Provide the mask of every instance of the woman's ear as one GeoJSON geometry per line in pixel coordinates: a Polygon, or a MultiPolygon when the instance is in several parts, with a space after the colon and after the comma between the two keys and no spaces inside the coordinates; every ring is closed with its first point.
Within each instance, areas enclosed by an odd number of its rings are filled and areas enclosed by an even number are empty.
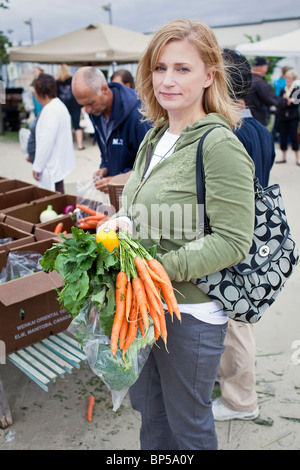
{"type": "Polygon", "coordinates": [[[209,69],[207,73],[207,77],[204,83],[204,88],[208,88],[213,82],[215,76],[216,70],[212,69],[209,69]]]}

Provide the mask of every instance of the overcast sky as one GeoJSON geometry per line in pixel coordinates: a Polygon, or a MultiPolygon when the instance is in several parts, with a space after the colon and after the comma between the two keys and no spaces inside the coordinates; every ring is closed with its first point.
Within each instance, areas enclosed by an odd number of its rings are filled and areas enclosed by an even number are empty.
{"type": "Polygon", "coordinates": [[[35,43],[56,37],[87,26],[95,21],[109,23],[109,13],[102,8],[103,5],[111,4],[112,18],[113,25],[139,32],[152,32],[168,21],[178,18],[197,18],[205,22],[210,26],[215,26],[257,22],[264,20],[300,17],[300,0],[274,0],[267,3],[260,0],[115,0],[107,1],[99,0],[10,0],[8,10],[0,9],[0,28],[10,39],[15,44],[21,43],[30,45],[30,27],[24,23],[27,19],[32,19],[34,41],[35,43]]]}

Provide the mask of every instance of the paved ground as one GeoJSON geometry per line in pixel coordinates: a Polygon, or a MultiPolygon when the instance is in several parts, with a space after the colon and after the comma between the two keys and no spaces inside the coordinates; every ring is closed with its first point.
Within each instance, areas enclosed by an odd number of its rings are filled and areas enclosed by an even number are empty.
{"type": "MultiPolygon", "coordinates": [[[[45,392],[10,363],[0,366],[0,370],[13,416],[13,425],[4,431],[0,429],[0,448],[4,450],[31,449],[68,449],[135,450],[139,449],[139,416],[131,410],[127,396],[118,412],[113,413],[110,394],[95,376],[87,365],[70,375],[68,374],[51,386],[49,392],[45,392]],[[86,420],[86,412],[88,396],[93,391],[96,402],[92,423],[86,420]]],[[[299,295],[300,267],[288,283],[276,302],[256,326],[255,331],[257,346],[256,366],[261,424],[254,422],[234,421],[216,424],[220,450],[300,450],[300,304],[299,295]]],[[[272,171],[271,182],[280,182],[288,216],[294,238],[300,248],[299,192],[300,168],[295,165],[294,156],[289,152],[287,165],[275,165],[272,171]]],[[[4,142],[0,139],[0,176],[19,179],[35,184],[31,174],[31,166],[23,159],[18,143],[4,142]]],[[[76,151],[77,168],[66,181],[66,190],[71,194],[76,194],[76,182],[88,179],[99,164],[99,151],[88,139],[85,150],[81,152],[76,151]]],[[[282,158],[278,151],[278,159],[282,158]]]]}

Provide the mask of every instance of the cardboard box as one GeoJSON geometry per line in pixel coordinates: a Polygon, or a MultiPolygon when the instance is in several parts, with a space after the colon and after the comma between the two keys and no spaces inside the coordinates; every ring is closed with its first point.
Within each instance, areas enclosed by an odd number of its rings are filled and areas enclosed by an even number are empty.
{"type": "MultiPolygon", "coordinates": [[[[56,195],[50,196],[45,199],[37,201],[33,201],[27,204],[22,204],[17,207],[5,210],[6,218],[3,220],[8,224],[29,232],[33,234],[36,227],[42,227],[49,223],[40,223],[40,216],[41,212],[47,209],[48,205],[52,205],[52,208],[59,214],[63,214],[64,208],[68,205],[76,205],[76,196],[70,195],[63,195],[60,194],[56,195]]],[[[58,223],[59,219],[55,219],[58,223]]]]}
{"type": "Polygon", "coordinates": [[[50,196],[57,195],[58,193],[34,186],[28,186],[20,189],[17,189],[10,191],[5,192],[1,194],[0,201],[0,210],[5,214],[7,210],[11,210],[17,208],[17,206],[21,205],[37,200],[49,197],[50,196]]]}
{"type": "Polygon", "coordinates": [[[25,244],[35,242],[35,236],[29,233],[10,226],[4,223],[0,223],[0,240],[6,239],[13,239],[10,241],[3,243],[0,241],[0,250],[7,252],[11,249],[25,244]]]}
{"type": "Polygon", "coordinates": [[[28,183],[15,179],[0,179],[0,193],[6,192],[25,187],[32,186],[32,184],[28,183]]]}
{"type": "Polygon", "coordinates": [[[36,226],[34,230],[34,234],[41,237],[45,238],[49,238],[53,237],[53,234],[56,227],[59,222],[63,222],[63,227],[62,231],[67,231],[67,234],[71,234],[73,230],[71,230],[73,226],[76,226],[76,219],[71,217],[70,215],[66,215],[59,218],[49,222],[48,223],[40,224],[40,226],[36,226]]]}
{"type": "MultiPolygon", "coordinates": [[[[57,272],[47,273],[42,271],[0,284],[0,340],[4,341],[7,355],[15,351],[40,341],[45,338],[58,333],[67,329],[71,321],[71,315],[67,314],[60,306],[57,300],[57,289],[61,288],[63,284],[63,280],[57,272]]],[[[50,248],[57,239],[40,240],[11,250],[10,252],[31,250],[43,254],[46,249],[50,248]]],[[[0,251],[0,270],[6,266],[8,253],[0,251]]]]}
{"type": "Polygon", "coordinates": [[[131,172],[131,171],[126,173],[117,175],[110,180],[108,184],[108,187],[110,202],[117,212],[120,209],[121,205],[121,200],[123,189],[130,176],[131,172]]]}

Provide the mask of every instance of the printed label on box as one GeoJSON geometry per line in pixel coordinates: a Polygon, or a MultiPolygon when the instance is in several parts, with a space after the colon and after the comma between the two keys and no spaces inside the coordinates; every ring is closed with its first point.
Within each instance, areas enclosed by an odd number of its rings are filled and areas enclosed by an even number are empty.
{"type": "Polygon", "coordinates": [[[31,321],[25,323],[16,327],[17,331],[14,337],[15,340],[21,339],[32,334],[38,333],[42,330],[52,327],[57,324],[71,319],[71,314],[65,313],[65,309],[60,311],[56,311],[37,318],[31,321]]]}

